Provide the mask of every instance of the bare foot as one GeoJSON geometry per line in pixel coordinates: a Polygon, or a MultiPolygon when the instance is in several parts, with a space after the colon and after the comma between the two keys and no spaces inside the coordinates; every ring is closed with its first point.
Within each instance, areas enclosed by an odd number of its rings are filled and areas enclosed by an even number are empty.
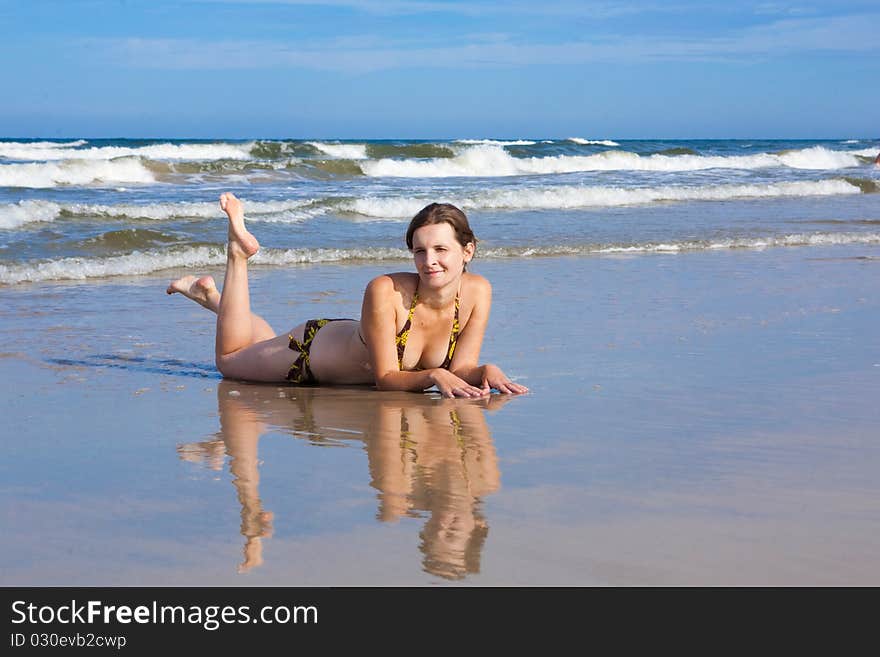
{"type": "Polygon", "coordinates": [[[238,567],[238,573],[245,573],[256,567],[263,565],[262,548],[262,543],[260,537],[247,538],[244,548],[244,561],[238,567]]]}
{"type": "Polygon", "coordinates": [[[259,244],[255,237],[246,230],[244,220],[244,212],[241,202],[231,193],[227,192],[220,195],[220,207],[227,214],[229,221],[228,241],[231,252],[249,258],[259,250],[259,244]]]}
{"type": "Polygon", "coordinates": [[[187,462],[205,465],[212,470],[220,471],[224,465],[226,454],[225,444],[223,440],[215,439],[215,440],[181,444],[177,446],[177,452],[179,457],[187,462]]]}
{"type": "Polygon", "coordinates": [[[217,288],[214,279],[210,276],[205,276],[198,278],[195,276],[187,275],[170,283],[166,291],[167,294],[179,293],[208,309],[217,312],[219,307],[220,293],[217,288]]]}

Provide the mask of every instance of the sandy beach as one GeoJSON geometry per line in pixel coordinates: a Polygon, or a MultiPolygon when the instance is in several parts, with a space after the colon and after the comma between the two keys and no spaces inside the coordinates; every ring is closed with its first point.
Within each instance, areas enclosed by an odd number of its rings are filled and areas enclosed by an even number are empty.
{"type": "MultiPolygon", "coordinates": [[[[880,318],[880,251],[873,244],[604,256],[477,260],[474,269],[494,282],[494,306],[482,355],[532,390],[527,396],[476,401],[440,399],[436,394],[382,393],[369,389],[301,388],[222,381],[212,365],[214,317],[188,300],[164,295],[165,284],[182,269],[137,277],[0,287],[2,411],[7,456],[2,462],[4,585],[286,585],[880,585],[880,441],[880,343],[875,336],[880,318]]],[[[252,305],[280,332],[309,317],[358,317],[363,285],[389,263],[252,268],[252,305]]]]}

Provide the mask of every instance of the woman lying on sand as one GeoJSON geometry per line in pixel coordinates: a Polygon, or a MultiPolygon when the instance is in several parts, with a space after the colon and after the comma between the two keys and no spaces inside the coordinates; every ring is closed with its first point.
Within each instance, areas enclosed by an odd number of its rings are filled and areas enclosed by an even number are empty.
{"type": "Polygon", "coordinates": [[[510,394],[526,393],[528,388],[510,381],[500,368],[491,364],[477,364],[491,305],[491,286],[485,278],[465,271],[467,263],[473,258],[477,241],[463,212],[454,206],[434,203],[421,210],[411,221],[405,240],[413,253],[417,273],[393,273],[377,277],[368,284],[363,297],[362,319],[313,319],[299,325],[286,334],[276,335],[267,322],[250,311],[247,260],[259,250],[259,243],[245,227],[242,203],[232,193],[223,193],[219,202],[229,219],[226,274],[221,295],[211,277],[186,276],[170,284],[167,294],[178,292],[217,314],[215,350],[217,367],[225,377],[258,382],[289,382],[305,384],[374,384],[381,390],[423,391],[435,385],[444,397],[482,397],[493,389],[510,394]]]}

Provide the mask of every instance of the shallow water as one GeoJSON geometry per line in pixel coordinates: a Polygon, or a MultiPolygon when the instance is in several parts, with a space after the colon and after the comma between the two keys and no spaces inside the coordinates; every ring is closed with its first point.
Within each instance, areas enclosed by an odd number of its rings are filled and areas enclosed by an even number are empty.
{"type": "MultiPolygon", "coordinates": [[[[11,387],[0,403],[4,424],[2,472],[4,585],[137,585],[876,584],[880,581],[879,426],[880,346],[877,341],[879,252],[871,245],[476,262],[476,270],[493,280],[495,304],[482,355],[531,388],[527,396],[476,401],[440,399],[437,395],[244,384],[220,380],[211,363],[213,326],[211,314],[182,298],[164,295],[165,277],[17,286],[0,290],[1,373],[11,387]]],[[[363,283],[382,270],[381,264],[255,269],[252,275],[254,305],[279,331],[312,316],[358,316],[363,283]]]]}

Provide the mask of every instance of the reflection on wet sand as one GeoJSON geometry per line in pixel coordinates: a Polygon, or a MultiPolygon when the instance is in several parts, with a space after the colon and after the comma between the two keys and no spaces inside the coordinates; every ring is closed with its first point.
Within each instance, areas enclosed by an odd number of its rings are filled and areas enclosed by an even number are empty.
{"type": "Polygon", "coordinates": [[[239,569],[240,573],[262,564],[262,539],[272,535],[273,514],[265,510],[259,495],[258,440],[268,431],[283,432],[320,446],[354,440],[362,440],[368,459],[371,486],[378,491],[377,520],[390,523],[404,517],[427,518],[419,534],[424,571],[448,579],[460,579],[479,571],[482,548],[488,533],[488,523],[481,510],[482,497],[498,489],[500,481],[497,459],[484,412],[499,408],[512,397],[496,395],[480,400],[444,399],[437,396],[338,388],[281,387],[222,381],[218,388],[220,431],[217,439],[178,445],[180,458],[221,470],[226,454],[241,508],[241,533],[245,537],[244,560],[239,569]]]}

